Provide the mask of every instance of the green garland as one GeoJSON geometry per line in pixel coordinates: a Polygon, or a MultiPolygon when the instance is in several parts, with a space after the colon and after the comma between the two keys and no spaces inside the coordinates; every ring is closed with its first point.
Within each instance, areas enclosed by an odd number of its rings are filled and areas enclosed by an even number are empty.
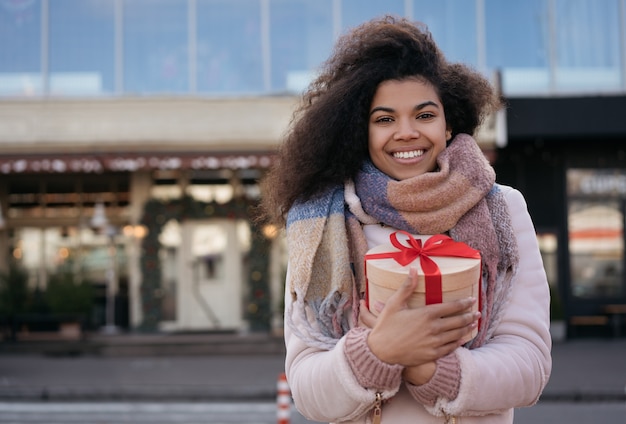
{"type": "Polygon", "coordinates": [[[159,237],[163,227],[169,220],[174,219],[180,222],[190,219],[215,218],[244,219],[251,225],[251,248],[246,260],[248,267],[248,298],[244,318],[249,321],[251,331],[269,331],[271,327],[271,302],[268,277],[270,241],[263,236],[260,229],[251,218],[256,203],[247,199],[238,198],[224,204],[199,202],[188,196],[183,198],[166,202],[151,200],[145,204],[143,217],[140,223],[148,229],[146,237],[142,241],[141,271],[143,276],[140,291],[143,319],[139,329],[148,332],[156,331],[161,320],[161,309],[160,298],[155,295],[161,288],[162,275],[159,257],[160,244],[159,237]]]}

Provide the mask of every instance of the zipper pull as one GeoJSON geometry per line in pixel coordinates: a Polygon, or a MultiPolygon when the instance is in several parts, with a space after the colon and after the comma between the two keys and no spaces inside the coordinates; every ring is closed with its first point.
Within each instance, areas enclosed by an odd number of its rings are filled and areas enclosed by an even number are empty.
{"type": "Polygon", "coordinates": [[[445,424],[456,424],[457,422],[456,417],[454,416],[449,415],[444,412],[445,424]]]}
{"type": "Polygon", "coordinates": [[[372,424],[381,424],[382,416],[382,397],[380,393],[376,393],[376,399],[374,405],[372,419],[372,424]]]}

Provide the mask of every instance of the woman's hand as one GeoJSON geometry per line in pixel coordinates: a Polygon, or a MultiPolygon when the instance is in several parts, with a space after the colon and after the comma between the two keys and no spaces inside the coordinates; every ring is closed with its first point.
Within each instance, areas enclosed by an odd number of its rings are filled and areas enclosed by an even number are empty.
{"type": "MultiPolygon", "coordinates": [[[[373,305],[381,310],[377,318],[362,304],[360,314],[360,324],[373,329],[368,338],[368,344],[372,352],[382,361],[392,364],[398,364],[409,367],[431,363],[448,354],[462,344],[462,338],[476,327],[480,313],[467,310],[477,301],[473,297],[446,303],[429,305],[412,309],[408,307],[407,302],[417,286],[417,270],[411,269],[408,278],[396,292],[387,301],[385,305],[373,305]]],[[[419,370],[420,379],[427,375],[431,366],[419,370]]]]}
{"type": "Polygon", "coordinates": [[[402,375],[404,380],[412,384],[417,386],[425,384],[432,378],[435,373],[437,367],[436,362],[429,362],[421,365],[406,367],[404,370],[402,375]]]}

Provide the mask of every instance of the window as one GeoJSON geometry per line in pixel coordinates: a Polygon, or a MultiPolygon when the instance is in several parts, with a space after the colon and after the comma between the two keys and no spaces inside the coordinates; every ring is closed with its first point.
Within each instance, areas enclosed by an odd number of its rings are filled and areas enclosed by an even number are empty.
{"type": "Polygon", "coordinates": [[[594,297],[617,297],[622,295],[623,255],[624,251],[623,240],[623,212],[618,202],[612,201],[607,202],[589,201],[572,201],[569,206],[569,221],[570,256],[572,279],[572,292],[575,297],[587,298],[594,297]]]}
{"type": "Polygon", "coordinates": [[[594,92],[619,89],[621,85],[619,27],[619,0],[555,0],[556,51],[555,76],[556,90],[561,92],[584,91],[590,91],[594,92]]]}
{"type": "Polygon", "coordinates": [[[142,94],[149,93],[185,93],[189,91],[188,76],[188,13],[186,0],[135,0],[124,2],[123,14],[124,18],[123,32],[124,36],[124,91],[128,93],[142,94]]]}
{"type": "Polygon", "coordinates": [[[626,294],[624,286],[624,197],[626,193],[626,175],[618,171],[594,170],[568,170],[568,191],[570,198],[568,205],[568,224],[572,296],[580,298],[609,298],[622,297],[626,294]]]}
{"type": "Polygon", "coordinates": [[[271,84],[271,91],[278,92],[299,92],[308,86],[316,70],[327,57],[332,48],[333,38],[333,31],[332,0],[274,0],[270,4],[271,84]]]}
{"type": "Polygon", "coordinates": [[[619,26],[619,0],[535,0],[507,3],[496,0],[486,0],[486,24],[487,64],[490,69],[502,69],[504,90],[509,95],[531,94],[551,92],[569,93],[614,91],[619,90],[622,83],[620,65],[619,26]]]}
{"type": "Polygon", "coordinates": [[[404,4],[404,0],[390,0],[383,2],[364,2],[361,0],[342,0],[341,21],[341,27],[344,32],[350,28],[358,25],[375,17],[379,17],[388,14],[396,16],[405,16],[404,4]]]}
{"type": "Polygon", "coordinates": [[[487,68],[493,71],[502,69],[503,89],[508,94],[542,92],[546,92],[550,86],[549,63],[549,28],[547,4],[545,0],[529,0],[522,2],[504,2],[497,0],[486,0],[486,62],[487,68]]]}
{"type": "Polygon", "coordinates": [[[42,94],[43,88],[41,61],[41,5],[39,0],[23,2],[16,2],[4,1],[0,2],[0,95],[16,95],[25,96],[42,94]]]}
{"type": "Polygon", "coordinates": [[[478,67],[478,61],[476,15],[475,2],[469,1],[441,0],[436,2],[425,0],[413,0],[413,19],[425,23],[428,27],[438,45],[442,50],[449,61],[462,62],[478,67]]]}
{"type": "Polygon", "coordinates": [[[261,40],[260,4],[259,0],[200,0],[197,4],[197,86],[199,92],[220,93],[257,93],[263,91],[263,64],[261,40]]]}
{"type": "Polygon", "coordinates": [[[54,5],[49,12],[49,43],[50,93],[54,95],[94,95],[114,92],[114,3],[107,0],[55,0],[54,5]]]}

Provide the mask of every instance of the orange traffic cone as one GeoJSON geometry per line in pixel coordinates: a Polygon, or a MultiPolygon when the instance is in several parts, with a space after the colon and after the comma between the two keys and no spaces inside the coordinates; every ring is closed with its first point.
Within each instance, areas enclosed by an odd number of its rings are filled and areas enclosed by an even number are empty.
{"type": "Polygon", "coordinates": [[[285,373],[280,373],[277,384],[277,424],[290,424],[290,419],[291,395],[290,390],[285,373]]]}

